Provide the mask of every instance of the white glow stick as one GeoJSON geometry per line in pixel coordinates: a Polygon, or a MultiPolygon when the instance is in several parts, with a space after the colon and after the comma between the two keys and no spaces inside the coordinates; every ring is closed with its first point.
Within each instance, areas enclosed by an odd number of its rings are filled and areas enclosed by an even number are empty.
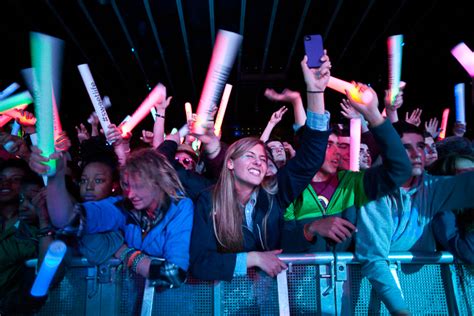
{"type": "Polygon", "coordinates": [[[465,124],[465,87],[464,83],[460,83],[456,85],[455,86],[454,91],[455,95],[456,113],[456,122],[460,122],[465,124]]]}
{"type": "Polygon", "coordinates": [[[193,133],[200,135],[205,134],[205,124],[209,121],[213,106],[217,105],[231,70],[243,38],[240,34],[219,30],[216,38],[212,56],[206,77],[205,83],[201,95],[197,111],[197,116],[195,124],[193,124],[193,133]]]}
{"type": "Polygon", "coordinates": [[[400,81],[401,77],[402,59],[402,55],[403,35],[395,35],[391,36],[387,39],[388,53],[389,75],[389,85],[391,105],[395,102],[395,98],[399,92],[400,81]]]}
{"type": "Polygon", "coordinates": [[[153,120],[156,121],[156,115],[157,111],[156,113],[156,108],[154,107],[153,106],[150,110],[153,120]]]}
{"type": "Polygon", "coordinates": [[[0,100],[2,100],[6,98],[15,92],[20,86],[18,83],[15,82],[11,84],[6,88],[2,91],[0,93],[0,100]]]}
{"type": "Polygon", "coordinates": [[[120,126],[122,131],[122,135],[125,136],[127,133],[132,131],[134,127],[140,123],[150,111],[152,107],[156,104],[163,101],[166,96],[166,88],[160,82],[150,93],[135,111],[130,118],[130,119],[120,126]]]}
{"type": "Polygon", "coordinates": [[[443,139],[446,137],[446,132],[449,115],[450,110],[449,108],[445,108],[443,112],[441,124],[441,131],[438,138],[443,139]]]}
{"type": "Polygon", "coordinates": [[[51,243],[46,254],[31,290],[31,295],[37,297],[41,297],[46,295],[48,291],[51,282],[59,266],[63,259],[66,252],[67,248],[64,242],[57,240],[51,243]]]}
{"type": "Polygon", "coordinates": [[[223,120],[232,89],[232,85],[226,83],[222,98],[217,115],[215,122],[214,129],[215,135],[218,136],[221,134],[221,129],[223,120]]]}
{"type": "Polygon", "coordinates": [[[0,101],[0,113],[3,113],[16,107],[25,104],[30,104],[33,102],[33,98],[29,92],[28,91],[24,91],[24,92],[19,93],[0,101]]]}
{"type": "Polygon", "coordinates": [[[329,79],[328,85],[327,86],[332,89],[336,91],[345,95],[346,94],[345,90],[349,91],[349,92],[353,99],[357,102],[361,102],[365,104],[368,104],[372,99],[372,94],[368,91],[365,92],[361,94],[356,87],[356,86],[350,83],[337,78],[331,76],[329,79]]]}
{"type": "Polygon", "coordinates": [[[191,103],[187,102],[186,101],[185,106],[186,122],[190,122],[188,121],[192,120],[192,107],[191,103]]]}
{"type": "Polygon", "coordinates": [[[179,132],[180,137],[185,137],[188,133],[189,135],[189,131],[188,124],[186,124],[184,125],[180,128],[178,132],[179,132]]]}
{"type": "Polygon", "coordinates": [[[350,171],[360,171],[360,154],[361,132],[361,118],[351,118],[350,121],[350,171]]]}
{"type": "Polygon", "coordinates": [[[472,77],[474,77],[474,54],[471,50],[465,43],[461,42],[452,49],[451,52],[452,54],[469,74],[472,77]]]}
{"type": "Polygon", "coordinates": [[[89,68],[88,64],[82,64],[77,66],[90,98],[102,128],[104,130],[104,134],[107,134],[108,130],[108,126],[111,124],[105,107],[102,99],[96,85],[89,68]]]}

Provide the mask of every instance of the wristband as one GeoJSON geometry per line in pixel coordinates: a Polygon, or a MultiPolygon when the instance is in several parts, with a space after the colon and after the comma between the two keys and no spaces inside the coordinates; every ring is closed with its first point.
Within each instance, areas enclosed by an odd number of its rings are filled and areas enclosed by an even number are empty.
{"type": "Polygon", "coordinates": [[[137,250],[138,251],[133,252],[129,257],[127,263],[127,267],[130,268],[131,268],[131,267],[133,263],[133,261],[141,252],[137,250]]]}
{"type": "Polygon", "coordinates": [[[158,113],[157,113],[154,115],[158,118],[162,118],[165,119],[165,115],[164,114],[162,115],[158,113]]]}
{"type": "Polygon", "coordinates": [[[305,92],[313,94],[320,93],[324,93],[324,91],[312,91],[308,90],[305,92]]]}
{"type": "Polygon", "coordinates": [[[138,273],[137,270],[138,264],[147,256],[142,253],[139,253],[134,259],[132,263],[131,270],[136,273],[138,273]]]}
{"type": "Polygon", "coordinates": [[[128,247],[130,248],[127,248],[121,253],[119,258],[121,262],[125,262],[126,259],[128,255],[136,250],[137,249],[132,248],[128,247]]]}

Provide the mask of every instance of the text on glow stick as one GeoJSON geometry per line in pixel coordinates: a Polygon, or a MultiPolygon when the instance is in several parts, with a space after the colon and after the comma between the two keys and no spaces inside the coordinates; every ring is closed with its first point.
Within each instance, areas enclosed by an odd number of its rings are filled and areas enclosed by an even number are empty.
{"type": "Polygon", "coordinates": [[[163,101],[166,96],[166,88],[160,82],[150,93],[140,105],[126,122],[120,126],[123,136],[132,131],[134,127],[140,123],[150,111],[150,110],[154,105],[163,101]]]}
{"type": "MultiPolygon", "coordinates": [[[[36,127],[38,136],[38,146],[44,157],[48,157],[55,152],[54,141],[53,97],[53,84],[58,81],[54,76],[59,74],[58,70],[61,66],[58,61],[62,60],[58,55],[62,54],[63,41],[47,35],[39,33],[31,33],[30,38],[31,46],[31,53],[34,77],[37,82],[37,87],[33,88],[35,101],[35,115],[37,119],[36,127]]],[[[48,176],[56,173],[56,160],[50,160],[44,163],[49,166],[48,176]]]]}
{"type": "Polygon", "coordinates": [[[450,109],[448,108],[446,108],[443,112],[441,124],[441,131],[438,138],[443,139],[446,137],[446,132],[449,115],[450,109]]]}
{"type": "Polygon", "coordinates": [[[400,81],[401,77],[402,57],[403,35],[396,35],[394,36],[390,36],[387,40],[388,51],[389,71],[389,83],[390,97],[392,106],[399,91],[400,81]]]}
{"type": "Polygon", "coordinates": [[[91,73],[89,66],[86,64],[82,64],[77,66],[94,108],[97,115],[102,128],[104,130],[104,134],[107,134],[108,130],[108,126],[111,124],[104,104],[91,73]]]}
{"type": "Polygon", "coordinates": [[[32,296],[39,297],[45,296],[49,288],[51,282],[59,266],[63,259],[66,252],[67,248],[64,242],[57,240],[51,243],[40,268],[30,292],[32,296]]]}
{"type": "Polygon", "coordinates": [[[469,74],[472,77],[474,77],[474,54],[471,50],[465,43],[461,42],[461,43],[455,46],[451,51],[452,54],[469,74]]]}
{"type": "Polygon", "coordinates": [[[192,107],[191,103],[187,102],[186,101],[185,106],[186,122],[190,122],[188,121],[192,120],[192,107]]]}
{"type": "Polygon", "coordinates": [[[466,123],[465,122],[465,87],[464,83],[460,83],[460,84],[455,85],[454,91],[455,95],[456,115],[456,122],[466,123]]]}
{"type": "Polygon", "coordinates": [[[221,129],[223,120],[226,110],[227,106],[230,96],[232,88],[232,85],[228,84],[226,84],[222,98],[217,115],[214,127],[216,137],[217,136],[219,136],[221,132],[221,129]]]}
{"type": "Polygon", "coordinates": [[[361,131],[361,118],[352,118],[350,121],[350,171],[359,171],[360,165],[360,153],[361,131]]]}
{"type": "Polygon", "coordinates": [[[11,84],[6,88],[2,91],[0,93],[0,100],[2,100],[14,93],[20,86],[18,83],[15,82],[11,84]]]}
{"type": "Polygon", "coordinates": [[[206,124],[210,119],[213,107],[217,105],[229,75],[241,44],[243,37],[239,34],[222,30],[219,30],[216,38],[210,63],[203,88],[197,110],[197,114],[196,121],[193,125],[193,133],[200,135],[205,134],[206,124]]]}
{"type": "Polygon", "coordinates": [[[33,98],[29,92],[25,91],[18,94],[9,97],[5,99],[0,101],[0,113],[4,113],[5,112],[21,105],[33,103],[33,98]]]}
{"type": "Polygon", "coordinates": [[[370,91],[367,91],[363,93],[360,93],[356,86],[350,83],[337,78],[331,76],[329,79],[328,85],[327,86],[332,89],[336,91],[345,95],[347,90],[352,97],[356,102],[361,102],[365,104],[369,104],[373,97],[370,91]]]}

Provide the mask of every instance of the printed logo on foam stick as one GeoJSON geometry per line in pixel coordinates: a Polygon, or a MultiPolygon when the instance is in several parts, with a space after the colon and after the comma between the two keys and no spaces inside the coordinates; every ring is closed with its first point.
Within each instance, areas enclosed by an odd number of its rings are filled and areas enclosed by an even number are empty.
{"type": "Polygon", "coordinates": [[[213,106],[217,106],[232,68],[234,62],[241,44],[243,37],[239,34],[222,30],[219,30],[216,39],[211,60],[208,70],[197,110],[197,116],[196,121],[193,125],[193,133],[200,135],[205,134],[205,126],[208,121],[213,120],[210,117],[213,106]]]}
{"type": "Polygon", "coordinates": [[[388,53],[389,75],[389,85],[391,105],[395,102],[395,99],[399,91],[401,77],[402,57],[403,35],[395,35],[391,36],[387,39],[388,53]]]}

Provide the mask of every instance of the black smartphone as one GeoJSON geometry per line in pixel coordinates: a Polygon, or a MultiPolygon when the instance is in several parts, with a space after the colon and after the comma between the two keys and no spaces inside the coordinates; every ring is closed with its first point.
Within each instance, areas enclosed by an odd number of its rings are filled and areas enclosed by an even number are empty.
{"type": "Polygon", "coordinates": [[[324,53],[322,36],[318,34],[313,35],[305,35],[304,38],[305,52],[307,56],[308,60],[307,59],[307,64],[309,68],[317,68],[321,66],[322,62],[320,60],[324,53]]]}

